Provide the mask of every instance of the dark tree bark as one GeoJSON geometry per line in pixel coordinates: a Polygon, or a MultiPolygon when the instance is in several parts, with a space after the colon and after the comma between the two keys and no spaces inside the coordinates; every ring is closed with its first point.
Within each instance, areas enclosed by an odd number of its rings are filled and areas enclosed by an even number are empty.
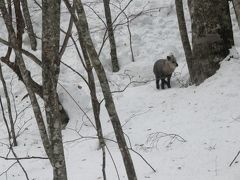
{"type": "Polygon", "coordinates": [[[187,30],[184,14],[183,5],[182,0],[175,0],[176,9],[178,21],[178,24],[180,33],[183,46],[187,63],[190,76],[190,81],[192,81],[193,74],[192,63],[193,60],[192,55],[191,45],[190,44],[188,35],[187,30]]]}
{"type": "Polygon", "coordinates": [[[22,48],[22,36],[24,32],[25,25],[21,9],[20,5],[20,1],[18,0],[13,0],[14,5],[15,9],[16,20],[17,28],[17,44],[20,49],[22,48]]]}
{"type": "Polygon", "coordinates": [[[61,0],[43,0],[42,3],[42,65],[42,70],[43,92],[43,100],[44,100],[46,116],[49,130],[49,138],[51,143],[52,155],[53,163],[52,161],[53,171],[53,180],[67,180],[67,174],[64,153],[61,130],[61,121],[59,111],[59,107],[57,91],[57,85],[59,73],[60,66],[59,53],[60,29],[60,8],[61,0]]]}
{"type": "Polygon", "coordinates": [[[109,115],[115,133],[119,148],[121,152],[127,174],[129,180],[137,180],[137,178],[134,167],[124,135],[118,115],[116,111],[115,105],[113,99],[105,71],[98,57],[98,55],[94,47],[90,34],[88,27],[87,19],[85,13],[81,0],[74,0],[75,4],[78,14],[78,20],[73,9],[70,4],[68,0],[64,0],[64,1],[72,16],[80,37],[79,38],[83,40],[83,42],[86,47],[87,52],[90,58],[92,64],[95,70],[99,80],[105,100],[105,105],[109,115]]]}
{"type": "Polygon", "coordinates": [[[230,49],[234,43],[233,38],[233,34],[232,27],[229,10],[228,1],[216,0],[192,0],[191,4],[192,32],[193,56],[193,62],[192,67],[193,75],[192,79],[194,83],[198,85],[206,79],[214,74],[219,68],[219,62],[225,58],[228,54],[230,49]]]}
{"type": "MultiPolygon", "coordinates": [[[[9,17],[10,22],[8,22],[12,24],[12,7],[11,0],[7,0],[7,4],[9,17]]],[[[9,46],[5,57],[5,58],[9,59],[10,57],[12,52],[12,48],[10,47],[9,46]]],[[[8,37],[8,41],[10,41],[10,37],[8,37]]]]}
{"type": "Polygon", "coordinates": [[[119,69],[119,65],[117,55],[117,50],[115,40],[113,28],[111,13],[110,4],[109,6],[110,0],[103,0],[105,13],[106,23],[107,21],[107,27],[106,27],[108,32],[108,36],[110,45],[110,52],[112,64],[112,68],[113,72],[118,72],[120,68],[119,69]]]}

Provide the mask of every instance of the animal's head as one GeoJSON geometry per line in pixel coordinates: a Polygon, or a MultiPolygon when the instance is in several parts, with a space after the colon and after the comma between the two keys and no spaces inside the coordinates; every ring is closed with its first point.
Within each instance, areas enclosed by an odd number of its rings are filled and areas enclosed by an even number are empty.
{"type": "Polygon", "coordinates": [[[171,63],[173,66],[177,67],[178,65],[177,61],[176,60],[176,59],[172,53],[171,55],[167,56],[167,61],[171,63]]]}

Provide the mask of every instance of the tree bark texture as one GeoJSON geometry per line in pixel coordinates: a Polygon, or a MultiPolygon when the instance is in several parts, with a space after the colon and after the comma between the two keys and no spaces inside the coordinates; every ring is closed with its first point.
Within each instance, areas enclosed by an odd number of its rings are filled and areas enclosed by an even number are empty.
{"type": "Polygon", "coordinates": [[[198,85],[206,79],[214,74],[219,68],[219,62],[225,58],[228,54],[230,49],[234,43],[233,38],[233,34],[232,27],[229,10],[228,1],[216,0],[191,0],[191,6],[192,31],[193,59],[192,67],[193,69],[193,75],[192,79],[194,84],[198,85]]]}
{"type": "Polygon", "coordinates": [[[53,180],[67,180],[67,175],[62,138],[61,129],[61,121],[60,117],[57,90],[57,85],[59,73],[60,66],[59,55],[60,27],[60,10],[61,0],[43,0],[42,3],[42,62],[43,96],[45,107],[46,116],[49,130],[49,137],[51,145],[53,163],[52,161],[53,171],[53,180]]]}
{"type": "Polygon", "coordinates": [[[107,24],[107,28],[106,26],[108,32],[108,36],[110,45],[110,53],[112,64],[112,68],[113,72],[118,72],[120,68],[119,67],[118,59],[117,54],[117,50],[115,40],[113,28],[111,13],[110,4],[109,6],[110,0],[103,0],[104,6],[105,16],[107,24]]]}
{"type": "Polygon", "coordinates": [[[24,32],[25,25],[21,9],[20,5],[20,1],[16,0],[13,0],[14,5],[15,9],[16,20],[17,28],[17,44],[19,48],[22,48],[22,36],[24,32]]]}
{"type": "Polygon", "coordinates": [[[181,38],[186,59],[190,76],[190,80],[191,80],[193,75],[192,62],[193,60],[192,55],[192,51],[188,36],[186,24],[184,15],[183,4],[182,0],[175,0],[176,10],[178,22],[179,29],[181,38]]]}
{"type": "MultiPolygon", "coordinates": [[[[76,27],[79,32],[79,34],[84,41],[89,56],[93,66],[99,79],[102,90],[105,100],[105,105],[112,123],[113,127],[115,133],[119,148],[121,152],[125,167],[127,174],[129,180],[137,180],[137,178],[132,160],[124,135],[118,115],[116,111],[115,105],[113,99],[105,71],[98,57],[98,55],[94,47],[90,34],[88,27],[87,19],[85,13],[81,0],[74,0],[78,14],[78,20],[76,24],[76,27]]],[[[76,18],[76,17],[72,8],[68,0],[64,0],[64,1],[72,16],[76,18]]]]}

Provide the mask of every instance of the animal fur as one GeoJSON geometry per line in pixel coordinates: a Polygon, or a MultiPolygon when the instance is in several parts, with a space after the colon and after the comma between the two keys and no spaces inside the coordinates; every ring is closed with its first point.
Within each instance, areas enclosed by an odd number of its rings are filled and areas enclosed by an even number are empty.
{"type": "Polygon", "coordinates": [[[161,89],[162,89],[166,88],[163,86],[166,84],[168,88],[171,88],[170,81],[172,74],[173,73],[175,69],[178,65],[174,56],[175,55],[171,55],[166,57],[168,58],[166,59],[161,59],[156,61],[153,68],[153,71],[155,75],[156,79],[156,85],[157,89],[160,89],[159,84],[160,79],[161,81],[161,89]]]}

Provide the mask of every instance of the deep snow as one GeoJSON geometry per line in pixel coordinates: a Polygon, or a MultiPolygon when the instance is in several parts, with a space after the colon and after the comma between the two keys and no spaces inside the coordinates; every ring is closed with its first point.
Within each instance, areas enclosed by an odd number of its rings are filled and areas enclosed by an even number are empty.
{"type": "MultiPolygon", "coordinates": [[[[132,32],[134,53],[136,62],[131,62],[131,56],[129,48],[127,27],[119,27],[116,32],[116,37],[118,48],[118,55],[122,70],[118,73],[110,73],[111,68],[107,45],[103,50],[101,59],[106,69],[110,84],[113,91],[118,91],[123,89],[132,81],[125,91],[114,94],[115,103],[125,132],[130,140],[129,146],[142,155],[157,171],[156,173],[135,153],[131,152],[139,180],[147,179],[156,180],[239,180],[239,158],[229,167],[232,160],[240,149],[240,142],[238,137],[240,126],[240,114],[239,110],[240,104],[240,61],[235,51],[234,56],[230,61],[223,61],[218,72],[199,86],[193,86],[185,87],[188,78],[186,64],[179,34],[174,4],[174,0],[155,0],[151,1],[135,0],[127,10],[127,14],[137,14],[143,9],[154,9],[151,13],[139,16],[131,22],[130,27],[132,32]],[[158,59],[164,57],[170,52],[174,53],[178,60],[179,66],[173,76],[171,89],[161,90],[156,90],[152,69],[153,63],[158,59]]],[[[60,78],[59,93],[62,101],[70,116],[71,120],[63,134],[66,159],[69,180],[85,179],[87,180],[102,179],[101,164],[102,155],[96,139],[96,132],[86,116],[82,111],[83,109],[92,121],[91,106],[87,88],[79,77],[62,65],[60,78]],[[69,96],[66,90],[73,96],[69,96]]],[[[16,128],[20,133],[18,140],[19,146],[14,148],[19,157],[32,156],[40,156],[45,157],[45,155],[31,108],[27,108],[17,117],[16,128]]],[[[38,160],[25,160],[21,161],[31,179],[38,180],[52,180],[52,170],[48,160],[38,160]]],[[[26,92],[22,84],[8,68],[3,66],[8,87],[13,91],[18,113],[30,104],[28,98],[22,99],[26,92]]],[[[103,25],[86,6],[89,17],[93,38],[97,48],[99,48],[104,31],[98,31],[103,25]]],[[[127,179],[119,151],[117,145],[111,141],[107,141],[107,145],[116,164],[121,180],[127,179]]],[[[64,62],[70,65],[80,72],[85,73],[72,46],[70,46],[63,58],[64,62]]],[[[104,136],[108,139],[115,139],[109,118],[102,103],[101,114],[104,136]]],[[[14,165],[8,172],[1,175],[0,180],[25,180],[24,174],[18,165],[14,165]]],[[[6,156],[8,149],[3,143],[8,143],[6,130],[0,114],[0,156],[6,156]]],[[[111,157],[107,153],[107,178],[114,180],[118,178],[111,157]]],[[[7,161],[0,158],[0,174],[8,168],[15,161],[7,161]]],[[[34,69],[33,76],[40,81],[40,69],[35,65],[30,63],[29,68],[34,69]]],[[[237,51],[239,43],[239,32],[236,21],[234,20],[235,41],[237,51]]],[[[34,19],[38,26],[37,31],[39,36],[41,22],[38,18],[40,14],[36,12],[34,19]]],[[[93,4],[98,13],[102,14],[101,3],[93,4]]],[[[67,21],[69,17],[63,14],[63,28],[67,28],[67,21]]],[[[1,56],[6,52],[2,44],[0,48],[1,56]]],[[[102,96],[99,85],[97,85],[100,100],[102,96]]],[[[3,96],[3,90],[0,85],[0,95],[3,96]]],[[[187,18],[188,28],[190,25],[189,17],[187,18]]],[[[119,23],[125,16],[120,16],[119,23]]],[[[127,1],[123,1],[122,7],[127,3],[127,1]]],[[[115,14],[120,10],[114,9],[115,14]]],[[[3,30],[0,37],[4,37],[3,30]]],[[[29,48],[26,42],[24,47],[29,48]]],[[[186,7],[184,12],[188,13],[186,7]]]]}

